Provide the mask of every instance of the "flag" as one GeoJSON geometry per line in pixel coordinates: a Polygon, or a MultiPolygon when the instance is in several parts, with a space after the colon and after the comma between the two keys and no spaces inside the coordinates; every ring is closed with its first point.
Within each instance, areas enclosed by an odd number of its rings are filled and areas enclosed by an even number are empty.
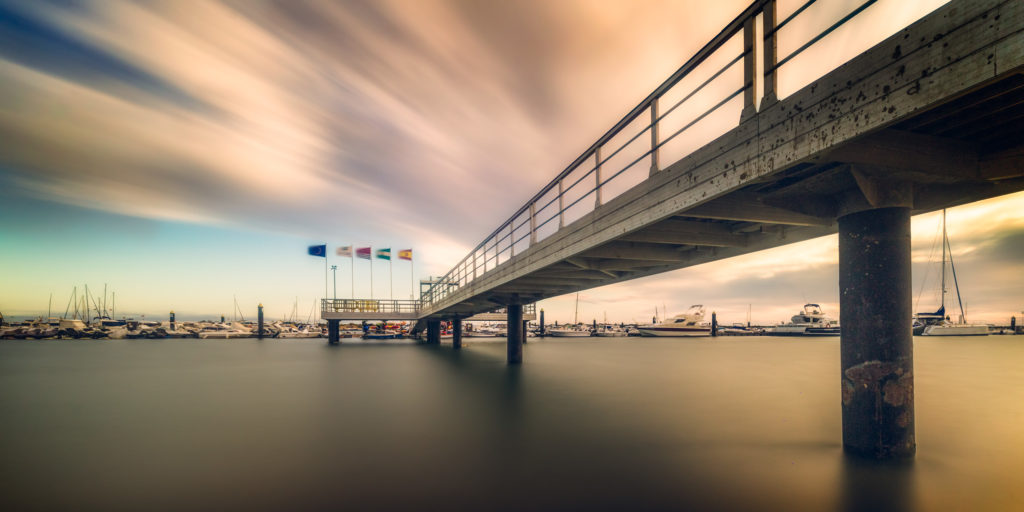
{"type": "Polygon", "coordinates": [[[336,249],[336,255],[340,257],[347,257],[351,258],[353,255],[352,246],[341,246],[336,249]]]}
{"type": "Polygon", "coordinates": [[[382,249],[378,249],[376,252],[376,258],[384,260],[391,260],[391,252],[390,248],[386,248],[382,249]]]}
{"type": "Polygon", "coordinates": [[[411,261],[412,259],[412,249],[408,249],[406,250],[400,250],[398,253],[398,258],[403,260],[407,260],[411,261]]]}
{"type": "Polygon", "coordinates": [[[362,248],[356,248],[356,257],[364,259],[371,259],[371,247],[366,247],[362,248]]]}
{"type": "Polygon", "coordinates": [[[308,255],[322,257],[326,258],[326,245],[316,245],[308,247],[308,255]]]}

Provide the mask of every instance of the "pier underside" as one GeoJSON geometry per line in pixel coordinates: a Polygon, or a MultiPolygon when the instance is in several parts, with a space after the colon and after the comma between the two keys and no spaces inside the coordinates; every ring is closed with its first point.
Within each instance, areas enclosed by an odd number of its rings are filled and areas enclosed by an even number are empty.
{"type": "MultiPolygon", "coordinates": [[[[843,439],[848,452],[883,458],[912,456],[914,452],[913,372],[910,306],[910,216],[1024,190],[1024,28],[1024,2],[1005,0],[967,0],[951,2],[790,96],[776,101],[773,71],[765,71],[765,97],[755,109],[754,18],[762,15],[767,33],[774,30],[775,2],[757,1],[722,34],[744,34],[744,107],[739,126],[667,167],[658,166],[658,99],[664,84],[632,112],[651,110],[650,177],[605,203],[601,197],[601,150],[610,139],[607,134],[452,270],[428,293],[422,316],[433,318],[464,317],[502,305],[509,306],[508,363],[522,362],[522,344],[513,310],[538,300],[692,266],[839,232],[841,308],[843,439]],[[596,165],[595,208],[589,213],[538,240],[534,216],[545,193],[557,189],[560,202],[564,176],[592,156],[596,165]],[[517,253],[514,235],[517,217],[528,213],[529,248],[517,253]],[[485,262],[493,248],[495,266],[478,268],[481,247],[485,262]]],[[[774,41],[766,36],[765,69],[776,67],[774,41]]]]}

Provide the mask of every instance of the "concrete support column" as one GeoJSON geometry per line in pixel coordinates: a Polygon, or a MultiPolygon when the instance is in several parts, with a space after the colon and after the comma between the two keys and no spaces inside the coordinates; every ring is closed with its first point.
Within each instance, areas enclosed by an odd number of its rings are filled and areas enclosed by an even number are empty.
{"type": "Polygon", "coordinates": [[[462,325],[462,318],[455,318],[452,322],[452,337],[453,349],[457,350],[462,348],[462,336],[463,332],[462,325]]]}
{"type": "Polygon", "coordinates": [[[339,333],[339,328],[340,320],[328,320],[328,340],[330,344],[336,344],[340,342],[339,333]]]}
{"type": "Polygon", "coordinates": [[[520,364],[522,360],[523,324],[522,320],[523,314],[523,307],[521,304],[507,305],[507,360],[508,364],[520,364]]]}
{"type": "MultiPolygon", "coordinates": [[[[257,321],[258,339],[262,340],[264,336],[264,309],[262,304],[258,304],[258,319],[257,321]]],[[[172,330],[173,328],[173,322],[174,316],[173,311],[171,315],[172,321],[172,330]]]]}
{"type": "Polygon", "coordinates": [[[864,211],[839,218],[839,279],[840,293],[842,416],[844,449],[849,453],[878,458],[911,458],[915,452],[912,315],[910,239],[910,209],[906,207],[889,207],[864,211]]]}
{"type": "Polygon", "coordinates": [[[440,344],[440,319],[427,319],[427,344],[437,345],[440,344]]]}

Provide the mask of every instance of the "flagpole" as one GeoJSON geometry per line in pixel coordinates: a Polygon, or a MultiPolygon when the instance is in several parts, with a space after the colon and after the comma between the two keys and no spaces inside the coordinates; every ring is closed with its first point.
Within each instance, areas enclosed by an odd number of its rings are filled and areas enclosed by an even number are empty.
{"type": "Polygon", "coordinates": [[[370,279],[371,283],[370,290],[370,298],[372,301],[373,297],[373,269],[372,265],[373,261],[373,252],[371,247],[369,263],[370,267],[371,272],[370,273],[370,279]]]}
{"type": "MultiPolygon", "coordinates": [[[[350,255],[350,267],[351,277],[350,281],[351,293],[351,297],[354,301],[355,297],[354,292],[354,259],[356,259],[356,255],[350,255]]],[[[350,246],[353,250],[355,249],[354,245],[350,246]]]]}
{"type": "Polygon", "coordinates": [[[411,295],[411,299],[416,301],[415,292],[415,287],[414,282],[415,284],[414,273],[414,261],[412,255],[410,255],[410,273],[411,295]]]}
{"type": "Polygon", "coordinates": [[[392,261],[389,257],[389,272],[390,294],[390,299],[393,300],[393,266],[392,261]]]}
{"type": "Polygon", "coordinates": [[[324,298],[328,297],[328,269],[326,252],[326,244],[324,247],[325,276],[325,293],[324,298]]]}

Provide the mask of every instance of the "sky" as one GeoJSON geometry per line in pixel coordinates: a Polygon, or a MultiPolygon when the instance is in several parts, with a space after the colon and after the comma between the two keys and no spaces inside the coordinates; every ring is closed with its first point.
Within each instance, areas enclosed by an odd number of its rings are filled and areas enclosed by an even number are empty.
{"type": "MultiPolygon", "coordinates": [[[[307,316],[323,295],[369,297],[371,264],[374,298],[410,298],[414,279],[443,274],[744,9],[746,1],[525,0],[511,3],[470,0],[310,1],[0,1],[0,310],[5,316],[63,314],[73,289],[115,293],[116,316],[211,318],[238,310],[249,317],[261,302],[270,317],[307,316]],[[332,255],[342,245],[414,250],[414,263],[353,260],[332,255]],[[308,256],[306,247],[325,242],[337,275],[325,274],[325,259],[308,256]]],[[[785,321],[805,302],[816,302],[838,317],[837,250],[833,236],[580,293],[580,320],[648,321],[656,307],[672,315],[701,302],[727,323],[746,320],[748,308],[755,323],[785,321]]],[[[969,320],[1003,322],[1024,310],[1024,195],[1017,194],[949,210],[948,225],[969,320]]],[[[782,98],[945,2],[883,0],[779,72],[782,98]]],[[[936,305],[936,263],[929,264],[939,217],[931,214],[914,218],[914,296],[924,310],[936,305]]],[[[779,37],[783,56],[860,2],[820,1],[779,37]]],[[[697,127],[686,142],[696,146],[735,125],[739,110],[734,101],[722,109],[732,118],[697,127]]],[[[548,320],[571,321],[575,311],[575,295],[542,301],[548,320]]],[[[780,1],[780,20],[795,9],[798,2],[780,1]]]]}

